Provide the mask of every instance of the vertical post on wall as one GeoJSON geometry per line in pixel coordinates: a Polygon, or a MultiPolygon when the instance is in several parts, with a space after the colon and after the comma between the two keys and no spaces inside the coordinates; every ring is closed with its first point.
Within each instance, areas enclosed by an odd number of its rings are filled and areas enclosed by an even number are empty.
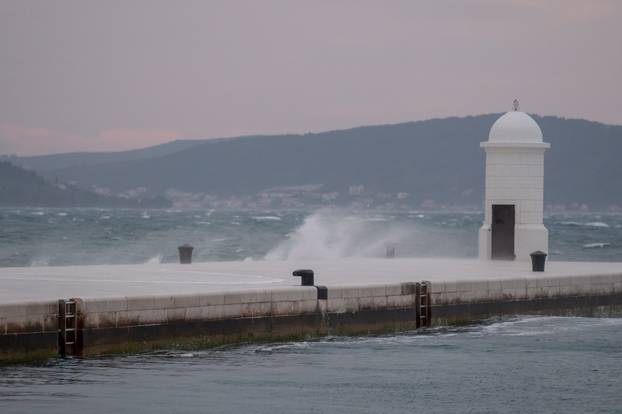
{"type": "Polygon", "coordinates": [[[415,329],[417,329],[421,327],[421,322],[420,313],[421,309],[420,305],[421,285],[420,283],[415,283],[415,329]]]}
{"type": "Polygon", "coordinates": [[[424,281],[417,284],[416,295],[418,303],[418,316],[417,327],[431,327],[431,283],[428,281],[424,281]]]}
{"type": "Polygon", "coordinates": [[[61,299],[58,302],[58,353],[61,358],[64,358],[66,355],[66,331],[65,308],[65,300],[61,299]]]}

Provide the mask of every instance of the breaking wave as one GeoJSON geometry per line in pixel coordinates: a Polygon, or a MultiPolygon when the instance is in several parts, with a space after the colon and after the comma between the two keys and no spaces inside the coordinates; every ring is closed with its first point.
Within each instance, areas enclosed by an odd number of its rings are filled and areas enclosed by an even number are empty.
{"type": "Polygon", "coordinates": [[[350,257],[384,257],[388,246],[394,246],[406,240],[414,235],[414,228],[407,224],[389,223],[376,217],[372,221],[365,217],[353,216],[343,211],[332,209],[322,209],[306,218],[301,226],[288,236],[287,240],[281,243],[266,254],[265,259],[270,260],[313,259],[332,259],[350,257]]]}

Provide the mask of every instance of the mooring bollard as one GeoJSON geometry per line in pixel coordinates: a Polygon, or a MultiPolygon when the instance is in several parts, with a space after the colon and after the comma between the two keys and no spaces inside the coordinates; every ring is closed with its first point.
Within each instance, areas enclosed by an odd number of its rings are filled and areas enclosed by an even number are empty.
{"type": "Polygon", "coordinates": [[[545,263],[547,255],[547,254],[541,251],[537,251],[530,254],[531,259],[532,263],[532,271],[535,272],[544,272],[545,270],[545,263]]]}
{"type": "Polygon", "coordinates": [[[185,244],[178,247],[180,264],[191,264],[192,260],[192,255],[194,247],[188,244],[185,244]]]}
{"type": "Polygon", "coordinates": [[[386,246],[386,257],[389,258],[393,258],[395,257],[396,249],[396,244],[394,243],[387,243],[386,246]]]}
{"type": "Polygon", "coordinates": [[[314,286],[314,274],[313,270],[309,269],[301,269],[293,271],[292,275],[296,277],[301,277],[301,286],[314,286]]]}

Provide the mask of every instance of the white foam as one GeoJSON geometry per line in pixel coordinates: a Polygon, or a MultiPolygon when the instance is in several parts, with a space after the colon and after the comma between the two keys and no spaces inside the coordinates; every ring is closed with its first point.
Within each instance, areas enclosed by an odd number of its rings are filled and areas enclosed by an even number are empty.
{"type": "Polygon", "coordinates": [[[570,226],[581,226],[592,227],[603,228],[607,228],[611,227],[606,223],[602,222],[590,222],[584,223],[573,221],[563,221],[559,224],[570,226]]]}
{"type": "Polygon", "coordinates": [[[526,316],[518,319],[494,323],[483,327],[479,333],[475,331],[471,333],[476,336],[481,335],[525,336],[538,336],[556,334],[560,332],[580,330],[597,326],[617,326],[622,324],[622,319],[610,318],[559,317],[553,317],[549,316],[537,317],[526,316]]]}
{"type": "Polygon", "coordinates": [[[585,223],[585,226],[592,227],[607,228],[611,227],[606,223],[602,222],[592,222],[588,223],[585,223]]]}
{"type": "Polygon", "coordinates": [[[49,259],[47,258],[36,258],[31,260],[30,266],[34,267],[43,266],[49,266],[49,259]]]}
{"type": "Polygon", "coordinates": [[[257,221],[279,221],[283,220],[279,217],[275,216],[253,216],[251,218],[257,221]]]}
{"type": "Polygon", "coordinates": [[[574,221],[563,221],[559,224],[565,225],[572,226],[581,226],[581,223],[574,221]]]}
{"type": "Polygon", "coordinates": [[[365,221],[372,222],[384,222],[388,221],[388,218],[382,217],[369,217],[365,219],[365,221]]]}
{"type": "Polygon", "coordinates": [[[587,243],[589,244],[584,244],[583,247],[586,248],[590,249],[591,248],[601,248],[610,247],[610,243],[587,243]]]}

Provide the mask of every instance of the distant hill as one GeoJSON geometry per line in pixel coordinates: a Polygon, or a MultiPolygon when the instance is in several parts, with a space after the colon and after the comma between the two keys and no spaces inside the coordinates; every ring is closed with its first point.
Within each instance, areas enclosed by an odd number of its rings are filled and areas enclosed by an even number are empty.
{"type": "Polygon", "coordinates": [[[165,207],[170,206],[170,202],[162,198],[138,200],[100,195],[86,190],[63,184],[52,184],[33,171],[29,171],[5,161],[0,161],[0,206],[22,206],[55,207],[138,207],[146,208],[151,207],[165,207]]]}
{"type": "Polygon", "coordinates": [[[166,143],[151,147],[126,151],[110,152],[86,152],[66,153],[27,157],[7,156],[1,157],[25,168],[42,172],[55,170],[73,166],[87,166],[114,162],[129,161],[162,156],[183,150],[204,142],[206,140],[176,140],[166,143]]]}
{"type": "MultiPolygon", "coordinates": [[[[121,159],[89,165],[70,165],[47,172],[48,176],[89,186],[94,185],[107,188],[118,193],[139,187],[146,187],[149,194],[162,194],[169,189],[225,197],[255,194],[267,189],[309,185],[330,196],[331,203],[348,203],[354,198],[374,194],[407,194],[407,202],[416,206],[430,202],[461,206],[482,204],[484,183],[484,154],[478,143],[487,139],[489,130],[500,113],[459,118],[455,117],[390,125],[370,126],[313,134],[242,137],[212,142],[193,142],[191,147],[141,158],[121,159]]],[[[545,202],[550,205],[586,204],[593,208],[607,208],[613,204],[622,205],[622,126],[612,126],[584,120],[534,116],[552,147],[546,154],[545,202]]]]}

